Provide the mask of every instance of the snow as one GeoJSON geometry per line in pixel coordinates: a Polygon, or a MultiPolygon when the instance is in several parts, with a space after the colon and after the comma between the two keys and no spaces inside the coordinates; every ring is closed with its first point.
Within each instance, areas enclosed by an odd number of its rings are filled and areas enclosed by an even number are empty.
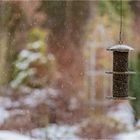
{"type": "Polygon", "coordinates": [[[138,120],[136,124],[137,125],[135,126],[140,128],[140,120],[138,120]]]}
{"type": "Polygon", "coordinates": [[[22,50],[20,53],[20,55],[19,55],[21,59],[24,59],[28,57],[29,55],[30,57],[30,51],[26,50],[22,50]]]}
{"type": "Polygon", "coordinates": [[[0,97],[0,125],[4,123],[10,116],[9,110],[8,112],[6,109],[7,108],[12,106],[12,101],[8,98],[4,97],[0,97]]]}
{"type": "Polygon", "coordinates": [[[78,126],[62,125],[52,124],[50,125],[46,128],[40,128],[32,130],[32,136],[40,138],[44,140],[46,140],[46,138],[50,139],[51,140],[60,140],[58,139],[65,140],[77,140],[81,139],[75,134],[78,132],[78,126]]]}
{"type": "Polygon", "coordinates": [[[41,61],[42,57],[42,54],[38,52],[32,52],[27,50],[23,50],[19,55],[19,61],[17,61],[15,65],[16,65],[16,67],[20,70],[24,70],[28,68],[29,68],[29,66],[31,63],[36,61],[40,59],[41,61]]]}
{"type": "Polygon", "coordinates": [[[15,107],[19,107],[20,106],[20,102],[16,101],[13,102],[10,98],[6,97],[0,97],[0,125],[1,125],[6,122],[9,118],[10,120],[10,117],[18,114],[23,115],[25,114],[25,111],[21,109],[17,109],[9,110],[9,108],[15,107]]]}
{"type": "Polygon", "coordinates": [[[111,109],[108,113],[109,116],[115,119],[123,124],[125,124],[127,129],[127,132],[123,133],[120,133],[115,136],[114,137],[115,140],[140,140],[140,130],[135,130],[133,125],[134,123],[134,117],[133,110],[129,102],[123,102],[121,103],[120,103],[111,109]]]}
{"type": "Polygon", "coordinates": [[[123,103],[119,103],[116,107],[111,108],[111,109],[107,114],[108,116],[113,118],[120,122],[121,123],[125,125],[128,130],[132,130],[133,129],[134,117],[133,110],[131,106],[128,102],[121,102],[123,103]]]}
{"type": "Polygon", "coordinates": [[[0,97],[0,108],[6,109],[14,107],[19,107],[20,106],[20,102],[16,101],[12,101],[10,98],[6,97],[0,97]]]}
{"type": "MultiPolygon", "coordinates": [[[[123,133],[121,133],[115,136],[115,140],[140,140],[140,129],[135,129],[135,130],[123,133]]],[[[140,127],[140,121],[139,119],[136,125],[136,128],[140,128],[139,125],[140,127]]]]}
{"type": "MultiPolygon", "coordinates": [[[[9,118],[10,116],[9,112],[4,109],[5,108],[0,107],[0,124],[3,124],[5,120],[9,118]]],[[[0,140],[1,140],[1,139],[0,138],[0,140]]]]}
{"type": "Polygon", "coordinates": [[[115,51],[124,52],[133,51],[134,49],[127,45],[125,45],[121,44],[123,45],[118,44],[120,45],[115,45],[107,49],[107,50],[111,51],[115,51]]]}
{"type": "Polygon", "coordinates": [[[140,140],[140,130],[135,130],[137,131],[127,132],[129,133],[124,133],[120,134],[115,137],[115,140],[140,140]]]}
{"type": "Polygon", "coordinates": [[[5,131],[0,131],[0,140],[42,140],[40,139],[34,139],[30,137],[19,134],[15,132],[5,131]]]}
{"type": "Polygon", "coordinates": [[[14,116],[16,114],[23,114],[25,113],[24,110],[17,109],[9,110],[9,108],[15,108],[20,106],[21,105],[26,105],[30,107],[35,107],[39,104],[47,101],[47,104],[51,106],[54,106],[55,105],[53,101],[52,100],[52,99],[57,97],[59,92],[57,92],[59,91],[51,88],[46,88],[48,89],[41,89],[43,90],[37,89],[32,92],[32,94],[27,95],[23,98],[19,99],[21,100],[16,101],[12,101],[10,98],[6,97],[0,97],[0,125],[1,125],[8,119],[12,116],[14,116]]]}
{"type": "Polygon", "coordinates": [[[42,45],[42,41],[36,41],[28,45],[32,47],[30,48],[37,49],[41,48],[42,45]]]}
{"type": "Polygon", "coordinates": [[[54,106],[54,102],[52,102],[51,98],[53,98],[57,97],[59,92],[57,92],[59,91],[51,88],[47,88],[49,89],[40,89],[42,90],[38,89],[34,90],[33,93],[27,96],[23,99],[22,98],[22,102],[21,100],[22,104],[27,105],[31,107],[35,107],[39,104],[43,102],[47,102],[48,105],[53,106],[54,106]]]}
{"type": "Polygon", "coordinates": [[[18,85],[20,85],[25,78],[29,76],[31,76],[35,73],[34,69],[27,69],[29,70],[19,72],[17,75],[16,79],[11,82],[11,87],[14,88],[18,87],[18,85]]]}
{"type": "MultiPolygon", "coordinates": [[[[19,86],[23,81],[26,78],[35,74],[36,72],[35,68],[30,67],[30,66],[32,63],[37,61],[38,62],[42,64],[42,63],[45,64],[46,64],[48,60],[49,59],[40,52],[36,52],[29,50],[23,50],[19,53],[18,58],[18,59],[15,63],[16,71],[18,71],[17,75],[11,82],[11,87],[15,88],[19,86]]],[[[41,42],[37,42],[33,43],[33,46],[36,48],[38,48],[38,46],[40,43],[41,42]]],[[[53,56],[54,55],[50,55],[49,57],[51,61],[52,60],[54,59],[53,56]]]]}
{"type": "Polygon", "coordinates": [[[53,56],[51,53],[48,53],[48,56],[47,56],[49,60],[55,60],[54,54],[53,56]]]}
{"type": "Polygon", "coordinates": [[[2,97],[1,95],[0,100],[0,107],[7,108],[11,107],[12,106],[12,102],[10,98],[6,97],[2,97]]]}
{"type": "Polygon", "coordinates": [[[71,110],[72,112],[72,110],[76,110],[76,109],[80,107],[78,106],[80,106],[78,101],[77,98],[72,97],[71,99],[70,97],[70,102],[68,107],[70,111],[71,110]]]}

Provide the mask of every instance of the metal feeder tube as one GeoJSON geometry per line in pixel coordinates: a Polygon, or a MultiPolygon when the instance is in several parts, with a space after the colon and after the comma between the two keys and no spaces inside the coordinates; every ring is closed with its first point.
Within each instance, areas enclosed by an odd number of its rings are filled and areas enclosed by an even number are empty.
{"type": "Polygon", "coordinates": [[[131,51],[134,49],[126,45],[116,45],[112,47],[107,49],[107,50],[112,51],[113,51],[113,72],[106,72],[109,74],[113,74],[113,96],[110,96],[106,98],[113,99],[136,99],[133,97],[128,96],[128,76],[129,74],[133,74],[135,72],[129,72],[128,69],[128,57],[129,51],[131,51]]]}

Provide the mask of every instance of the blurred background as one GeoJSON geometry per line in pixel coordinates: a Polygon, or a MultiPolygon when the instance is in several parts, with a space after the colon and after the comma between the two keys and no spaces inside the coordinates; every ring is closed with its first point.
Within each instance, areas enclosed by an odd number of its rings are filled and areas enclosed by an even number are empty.
{"type": "Polygon", "coordinates": [[[140,15],[140,1],[128,0],[122,0],[123,28],[123,43],[133,47],[136,50],[130,54],[129,63],[129,69],[137,72],[137,74],[129,76],[129,95],[136,97],[138,99],[131,101],[106,100],[105,97],[112,94],[112,76],[105,74],[105,71],[112,69],[112,54],[105,49],[118,43],[119,37],[121,5],[120,0],[72,1],[63,1],[59,0],[55,1],[29,0],[0,0],[0,139],[7,140],[82,140],[86,139],[99,140],[140,140],[140,77],[139,73],[140,69],[140,15]]]}

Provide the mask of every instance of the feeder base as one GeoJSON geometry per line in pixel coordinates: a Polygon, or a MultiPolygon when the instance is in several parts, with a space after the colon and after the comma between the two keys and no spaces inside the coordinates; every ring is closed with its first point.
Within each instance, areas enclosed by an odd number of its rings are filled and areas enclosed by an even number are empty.
{"type": "Polygon", "coordinates": [[[135,100],[137,98],[135,97],[130,97],[132,96],[124,97],[119,97],[107,96],[106,99],[121,100],[135,100]]]}
{"type": "Polygon", "coordinates": [[[136,74],[136,72],[131,71],[121,72],[109,71],[104,72],[107,74],[120,74],[118,75],[123,74],[121,75],[128,74],[136,74]]]}

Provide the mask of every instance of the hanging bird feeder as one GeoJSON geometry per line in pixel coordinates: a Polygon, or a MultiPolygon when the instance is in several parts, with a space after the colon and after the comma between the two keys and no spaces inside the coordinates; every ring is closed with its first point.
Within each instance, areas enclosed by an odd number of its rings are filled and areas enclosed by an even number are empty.
{"type": "Polygon", "coordinates": [[[128,58],[129,52],[135,50],[129,46],[123,44],[123,38],[122,33],[123,21],[122,4],[122,0],[120,0],[120,7],[121,5],[120,12],[120,29],[119,40],[119,44],[111,47],[106,50],[111,51],[113,51],[113,71],[111,72],[105,72],[108,74],[112,74],[113,76],[113,96],[109,96],[106,98],[111,99],[135,99],[137,98],[128,96],[128,75],[130,74],[134,74],[135,72],[128,71],[128,58]]]}
{"type": "Polygon", "coordinates": [[[135,99],[135,97],[132,97],[128,96],[128,75],[130,74],[134,74],[135,72],[128,71],[128,58],[129,52],[134,50],[134,49],[126,45],[118,44],[120,45],[116,45],[111,47],[106,50],[111,51],[113,51],[113,71],[111,72],[105,72],[108,74],[113,74],[113,96],[106,97],[109,99],[135,99]]]}

